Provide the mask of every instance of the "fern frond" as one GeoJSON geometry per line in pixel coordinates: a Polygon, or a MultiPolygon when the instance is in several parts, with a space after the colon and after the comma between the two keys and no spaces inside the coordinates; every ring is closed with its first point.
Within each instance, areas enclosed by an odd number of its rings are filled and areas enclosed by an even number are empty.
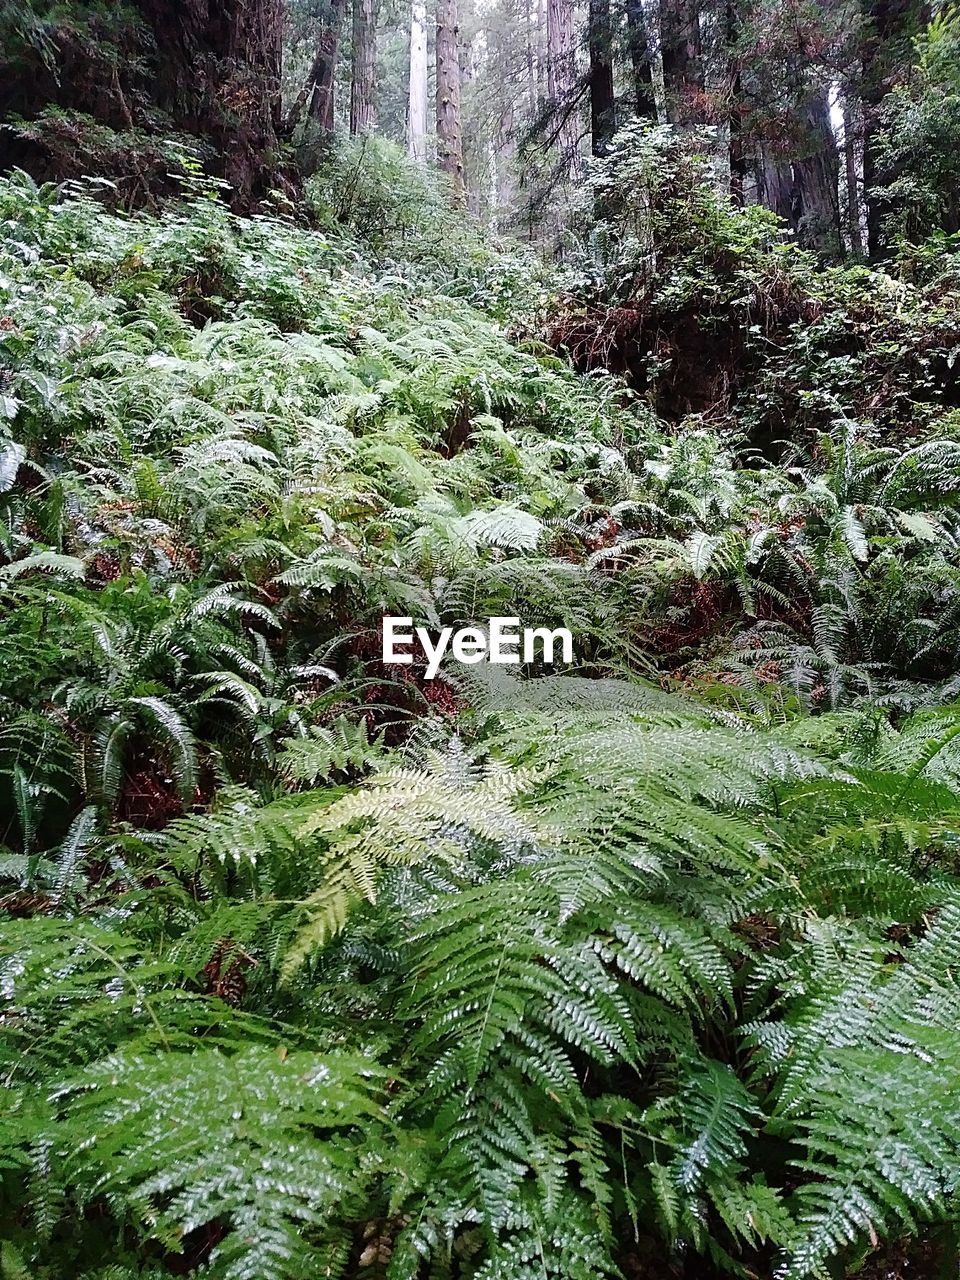
{"type": "Polygon", "coordinates": [[[331,779],[335,774],[362,774],[382,763],[386,752],[382,733],[370,741],[366,720],[355,722],[341,715],[329,726],[322,726],[312,729],[308,737],[288,740],[283,745],[281,768],[286,776],[295,782],[311,784],[331,779]]]}
{"type": "Polygon", "coordinates": [[[540,779],[530,771],[490,768],[478,777],[449,768],[459,758],[455,752],[435,760],[432,768],[419,771],[404,768],[385,770],[369,779],[364,787],[330,804],[322,804],[300,826],[301,836],[323,837],[328,845],[321,887],[302,903],[308,919],[291,953],[286,970],[290,974],[319,945],[342,927],[350,906],[361,899],[375,900],[378,875],[385,866],[462,860],[472,841],[486,841],[515,850],[538,843],[536,827],[521,811],[516,799],[540,779]]]}
{"type": "Polygon", "coordinates": [[[144,1235],[177,1252],[185,1235],[217,1220],[228,1226],[210,1258],[225,1280],[286,1280],[293,1270],[323,1274],[342,1249],[343,1236],[331,1218],[351,1201],[361,1209],[375,1159],[375,1135],[385,1133],[386,1123],[379,1099],[385,1077],[370,1060],[339,1053],[317,1055],[248,1047],[231,1057],[206,1048],[172,1058],[116,1054],[84,1070],[54,1092],[60,1115],[50,1135],[81,1200],[107,1196],[125,1202],[135,1214],[144,1235]]]}

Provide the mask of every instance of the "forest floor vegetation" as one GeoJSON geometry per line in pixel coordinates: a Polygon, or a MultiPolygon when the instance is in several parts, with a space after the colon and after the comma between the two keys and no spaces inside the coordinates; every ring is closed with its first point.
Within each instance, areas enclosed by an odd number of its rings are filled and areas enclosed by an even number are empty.
{"type": "Polygon", "coordinates": [[[200,183],[158,215],[109,213],[87,191],[0,177],[0,1061],[0,1276],[5,1280],[152,1280],[183,1273],[223,1280],[585,1280],[720,1276],[789,1280],[955,1274],[960,1168],[960,512],[960,272],[949,252],[879,268],[825,268],[789,244],[768,214],[734,209],[669,130],[626,130],[595,169],[583,234],[556,273],[438,213],[430,187],[385,146],[343,152],[318,181],[310,228],[288,206],[240,219],[200,183]],[[439,678],[380,660],[383,617],[404,616],[431,632],[506,617],[573,633],[576,663],[560,669],[443,666],[439,678]]]}

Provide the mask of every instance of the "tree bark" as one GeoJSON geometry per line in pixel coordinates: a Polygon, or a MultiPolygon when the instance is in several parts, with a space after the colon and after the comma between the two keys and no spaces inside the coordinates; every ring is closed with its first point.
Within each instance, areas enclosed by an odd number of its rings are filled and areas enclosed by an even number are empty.
{"type": "Polygon", "coordinates": [[[272,184],[277,164],[278,131],[281,125],[281,70],[284,0],[154,0],[137,0],[137,8],[153,34],[154,55],[149,90],[152,102],[168,114],[174,126],[211,141],[216,168],[232,186],[234,207],[245,209],[256,203],[272,184]]]}
{"type": "Polygon", "coordinates": [[[839,177],[839,160],[836,142],[831,123],[827,89],[821,89],[810,96],[801,112],[808,145],[794,162],[794,223],[800,245],[827,256],[839,256],[841,248],[838,183],[839,177]]]}
{"type": "Polygon", "coordinates": [[[739,206],[744,205],[744,189],[746,173],[746,162],[743,138],[744,108],[740,48],[741,20],[737,0],[727,0],[726,11],[726,45],[727,49],[729,94],[728,105],[730,191],[733,202],[739,206]]]}
{"type": "Polygon", "coordinates": [[[657,111],[653,80],[653,58],[650,46],[642,0],[626,0],[626,12],[636,111],[639,118],[657,121],[657,111]]]}
{"type": "Polygon", "coordinates": [[[514,165],[516,154],[516,141],[513,104],[507,97],[501,110],[495,139],[491,142],[494,187],[491,194],[491,228],[496,234],[500,229],[501,223],[509,223],[516,197],[514,174],[514,165]]]}
{"type": "Polygon", "coordinates": [[[844,150],[846,197],[846,218],[851,250],[855,255],[863,255],[865,246],[863,236],[857,146],[859,115],[855,103],[848,94],[844,101],[844,150]]]}
{"type": "Polygon", "coordinates": [[[610,8],[609,0],[589,0],[589,27],[588,32],[590,71],[591,141],[593,155],[602,155],[616,128],[612,58],[610,8]]]}
{"type": "Polygon", "coordinates": [[[527,82],[530,88],[531,100],[535,108],[539,91],[539,72],[536,59],[536,11],[529,0],[524,0],[523,9],[523,14],[527,76],[527,82]]]}
{"type": "Polygon", "coordinates": [[[547,90],[553,111],[558,119],[556,138],[563,164],[570,176],[575,176],[580,167],[576,123],[570,104],[576,89],[576,73],[574,45],[572,0],[547,0],[547,90]]]}
{"type": "Polygon", "coordinates": [[[376,67],[376,17],[375,0],[353,0],[353,49],[350,110],[350,135],[371,133],[375,123],[375,107],[374,102],[376,67]]]}
{"type": "Polygon", "coordinates": [[[787,223],[795,233],[798,245],[834,259],[841,251],[838,148],[831,124],[828,95],[826,89],[819,89],[796,108],[796,119],[800,127],[790,154],[776,153],[769,146],[762,147],[757,179],[758,199],[787,223]]]}
{"type": "Polygon", "coordinates": [[[542,108],[547,92],[547,0],[536,0],[535,23],[536,38],[535,49],[536,72],[535,77],[536,105],[538,110],[542,108]]]}
{"type": "Polygon", "coordinates": [[[758,197],[763,206],[771,210],[787,223],[793,226],[793,174],[789,162],[773,153],[769,147],[762,147],[758,165],[757,182],[758,197]]]}
{"type": "Polygon", "coordinates": [[[457,0],[437,0],[436,60],[437,64],[437,83],[436,102],[438,161],[440,169],[449,179],[454,203],[463,204],[465,196],[461,101],[461,73],[459,57],[459,21],[457,0]]]}
{"type": "Polygon", "coordinates": [[[327,0],[323,16],[317,51],[310,75],[312,86],[309,108],[310,117],[326,132],[333,132],[335,120],[335,100],[336,68],[338,59],[344,0],[327,0]]]}
{"type": "Polygon", "coordinates": [[[425,166],[427,162],[428,69],[426,33],[426,9],[425,0],[412,0],[411,6],[407,138],[407,153],[418,164],[425,166]]]}
{"type": "Polygon", "coordinates": [[[688,124],[696,122],[702,113],[701,103],[705,85],[702,47],[697,0],[661,0],[660,10],[661,32],[661,48],[667,116],[669,123],[688,124]]]}

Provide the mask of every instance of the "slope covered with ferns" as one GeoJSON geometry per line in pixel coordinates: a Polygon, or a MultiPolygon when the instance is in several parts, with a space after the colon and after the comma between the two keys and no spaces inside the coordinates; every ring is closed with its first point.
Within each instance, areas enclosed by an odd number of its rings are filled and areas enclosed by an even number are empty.
{"type": "MultiPolygon", "coordinates": [[[[0,1277],[113,1280],[187,1273],[224,1279],[529,1280],[719,1274],[804,1280],[850,1274],[885,1241],[920,1233],[950,1264],[960,1162],[960,950],[958,669],[960,446],[921,386],[918,431],[894,445],[844,399],[850,371],[837,367],[830,419],[784,421],[786,444],[760,452],[749,422],[659,421],[654,397],[602,371],[581,375],[534,337],[546,311],[568,323],[600,270],[552,300],[530,264],[452,236],[447,255],[299,228],[281,215],[239,221],[201,192],[154,218],[110,216],[89,198],[10,179],[0,185],[0,1043],[4,1084],[0,1277]],[[570,671],[446,668],[440,681],[378,661],[385,613],[434,627],[508,616],[573,629],[577,660],[570,671]]],[[[851,289],[718,208],[704,234],[741,237],[743,270],[791,272],[792,288],[851,289]]],[[[918,289],[901,284],[908,315],[923,315],[918,289]]]]}

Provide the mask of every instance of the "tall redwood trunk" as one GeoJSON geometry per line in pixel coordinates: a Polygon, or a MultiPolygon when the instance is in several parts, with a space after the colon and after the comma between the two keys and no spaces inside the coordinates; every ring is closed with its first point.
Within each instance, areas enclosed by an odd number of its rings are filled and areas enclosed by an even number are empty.
{"type": "Polygon", "coordinates": [[[524,0],[523,13],[527,78],[532,104],[535,110],[541,98],[541,68],[539,56],[538,5],[537,0],[524,0]]]}
{"type": "Polygon", "coordinates": [[[857,149],[859,114],[855,101],[847,94],[844,101],[844,158],[846,201],[846,223],[852,252],[857,255],[862,255],[865,249],[862,224],[862,208],[860,198],[859,171],[857,149]]]}
{"type": "Polygon", "coordinates": [[[728,103],[730,194],[736,204],[742,206],[744,202],[744,187],[747,168],[743,137],[744,109],[740,47],[741,19],[737,0],[726,0],[726,41],[728,65],[728,103]]]}
{"type": "Polygon", "coordinates": [[[793,177],[792,166],[788,160],[773,151],[771,147],[761,143],[756,162],[756,185],[758,202],[776,214],[785,222],[793,227],[793,177]]]}
{"type": "Polygon", "coordinates": [[[465,193],[461,103],[461,74],[459,58],[459,21],[457,0],[437,0],[436,21],[436,53],[437,75],[436,98],[438,161],[440,169],[449,177],[454,203],[464,203],[465,193]]]}
{"type": "Polygon", "coordinates": [[[536,4],[534,16],[536,37],[535,44],[535,85],[537,110],[542,108],[547,92],[547,0],[536,0],[536,4]]]}
{"type": "Polygon", "coordinates": [[[375,122],[375,106],[374,102],[376,67],[376,17],[375,0],[353,0],[353,50],[350,109],[350,133],[353,135],[371,133],[375,122]]]}
{"type": "Polygon", "coordinates": [[[513,212],[516,195],[516,188],[514,167],[516,159],[516,135],[513,104],[510,98],[506,97],[502,106],[495,135],[491,140],[489,157],[491,173],[490,224],[492,231],[497,232],[502,224],[508,223],[513,212]]]}
{"type": "Polygon", "coordinates": [[[642,0],[627,0],[626,12],[636,111],[640,118],[656,122],[657,112],[653,80],[653,57],[648,35],[642,0]]]}
{"type": "Polygon", "coordinates": [[[280,81],[284,11],[283,0],[137,0],[137,6],[153,32],[157,68],[151,87],[156,104],[167,111],[177,125],[211,140],[223,175],[233,188],[236,205],[246,208],[268,190],[277,161],[277,131],[280,124],[280,81]]]}
{"type": "Polygon", "coordinates": [[[573,100],[576,90],[576,73],[572,0],[547,0],[547,91],[557,120],[556,139],[564,166],[570,175],[574,176],[580,168],[577,131],[573,100]]]}
{"type": "Polygon", "coordinates": [[[407,133],[407,153],[419,165],[425,165],[427,161],[428,111],[428,72],[425,0],[411,0],[407,133]]]}
{"type": "Polygon", "coordinates": [[[612,136],[616,126],[613,75],[610,7],[610,0],[589,0],[589,26],[588,33],[590,72],[591,140],[593,155],[602,154],[606,144],[612,136]]]}
{"type": "MultiPolygon", "coordinates": [[[[278,182],[281,118],[281,57],[285,8],[283,0],[128,0],[127,5],[104,6],[104,34],[96,47],[86,52],[69,17],[78,6],[50,6],[49,38],[60,65],[49,62],[28,39],[22,49],[0,50],[0,111],[32,120],[48,105],[92,116],[97,124],[123,133],[113,153],[107,146],[98,173],[119,179],[131,204],[170,189],[165,164],[158,172],[149,155],[162,140],[176,134],[192,135],[207,170],[231,183],[233,205],[242,210],[250,208],[278,182]]],[[[54,129],[47,142],[42,126],[33,140],[0,129],[0,165],[19,163],[41,178],[59,180],[76,175],[73,167],[90,163],[57,145],[54,129]]]]}
{"type": "Polygon", "coordinates": [[[841,250],[839,186],[839,152],[831,124],[828,94],[824,88],[809,94],[796,105],[794,121],[796,128],[788,150],[775,151],[769,146],[762,147],[757,177],[758,197],[763,205],[776,213],[787,222],[795,234],[799,245],[831,258],[838,256],[841,250]]]}
{"type": "Polygon", "coordinates": [[[839,158],[836,140],[831,123],[827,89],[821,89],[811,95],[798,114],[804,127],[805,142],[794,164],[794,222],[800,245],[828,256],[838,256],[841,249],[839,195],[839,158]]]}
{"type": "Polygon", "coordinates": [[[310,117],[326,132],[332,132],[334,127],[334,114],[336,75],[343,10],[345,0],[326,0],[316,53],[308,83],[313,85],[310,91],[309,110],[310,117]]]}
{"type": "Polygon", "coordinates": [[[697,0],[660,0],[661,46],[667,117],[671,123],[686,124],[697,122],[701,114],[701,102],[705,84],[698,4],[697,0]]]}

